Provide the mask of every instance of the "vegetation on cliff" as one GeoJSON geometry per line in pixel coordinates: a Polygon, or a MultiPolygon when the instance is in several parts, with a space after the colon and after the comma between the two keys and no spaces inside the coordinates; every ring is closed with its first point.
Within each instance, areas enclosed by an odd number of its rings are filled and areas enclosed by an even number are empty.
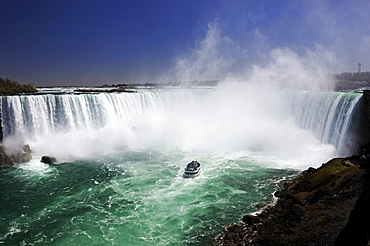
{"type": "Polygon", "coordinates": [[[33,93],[38,91],[36,87],[31,83],[24,85],[22,85],[15,81],[7,78],[4,79],[0,77],[0,94],[9,95],[9,94],[26,93],[33,93]]]}
{"type": "Polygon", "coordinates": [[[370,72],[362,72],[352,73],[347,72],[343,73],[334,75],[334,76],[336,82],[335,84],[336,90],[348,90],[361,88],[366,87],[370,87],[370,72]]]}
{"type": "Polygon", "coordinates": [[[336,78],[338,82],[350,82],[361,81],[370,82],[370,72],[359,72],[355,73],[343,72],[345,73],[338,74],[337,73],[336,78]]]}

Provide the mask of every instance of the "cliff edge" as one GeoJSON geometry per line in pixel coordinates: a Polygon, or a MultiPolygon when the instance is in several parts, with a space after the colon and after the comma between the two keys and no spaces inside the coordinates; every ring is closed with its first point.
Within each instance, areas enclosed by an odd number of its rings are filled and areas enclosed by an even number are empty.
{"type": "Polygon", "coordinates": [[[336,158],[316,169],[310,168],[291,181],[284,183],[280,191],[276,191],[275,195],[278,199],[276,203],[268,207],[256,216],[250,215],[243,216],[242,224],[228,226],[219,237],[219,245],[294,245],[368,245],[370,230],[368,226],[370,210],[370,182],[368,176],[367,164],[365,160],[356,159],[342,159],[336,158]]]}

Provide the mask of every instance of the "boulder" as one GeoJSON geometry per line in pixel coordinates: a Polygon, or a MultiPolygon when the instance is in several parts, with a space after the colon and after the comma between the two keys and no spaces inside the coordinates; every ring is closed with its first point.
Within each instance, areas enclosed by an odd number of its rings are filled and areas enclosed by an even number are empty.
{"type": "Polygon", "coordinates": [[[27,144],[23,146],[22,149],[25,153],[32,153],[32,151],[29,145],[27,144]]]}
{"type": "Polygon", "coordinates": [[[15,165],[16,164],[27,162],[31,160],[32,158],[31,149],[29,145],[25,145],[22,147],[18,149],[11,151],[5,151],[4,147],[0,144],[0,167],[11,166],[15,165]]]}
{"type": "Polygon", "coordinates": [[[242,221],[247,224],[252,224],[259,223],[261,221],[259,217],[258,216],[250,215],[245,215],[244,217],[243,215],[242,221]]]}
{"type": "Polygon", "coordinates": [[[55,157],[51,156],[42,156],[41,160],[39,160],[43,163],[48,164],[52,164],[56,162],[57,161],[55,157]]]}

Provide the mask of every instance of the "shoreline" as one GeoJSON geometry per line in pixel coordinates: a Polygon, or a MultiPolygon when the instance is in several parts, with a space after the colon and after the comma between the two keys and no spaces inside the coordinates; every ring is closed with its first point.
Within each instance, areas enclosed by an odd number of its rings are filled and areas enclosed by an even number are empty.
{"type": "Polygon", "coordinates": [[[256,214],[251,214],[243,216],[241,223],[227,226],[217,239],[217,245],[275,245],[368,245],[369,231],[366,227],[370,216],[368,211],[370,192],[369,163],[365,160],[360,161],[340,158],[334,158],[316,169],[310,168],[291,180],[283,183],[282,188],[274,193],[278,200],[256,214]]]}

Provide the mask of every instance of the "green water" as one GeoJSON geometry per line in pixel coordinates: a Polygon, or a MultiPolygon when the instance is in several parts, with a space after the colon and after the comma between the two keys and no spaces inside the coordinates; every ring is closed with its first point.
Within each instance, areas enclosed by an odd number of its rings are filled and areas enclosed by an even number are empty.
{"type": "Polygon", "coordinates": [[[254,152],[243,152],[218,154],[204,153],[188,153],[176,150],[146,149],[112,154],[89,159],[83,159],[51,165],[44,165],[36,159],[16,167],[0,169],[0,215],[0,244],[7,245],[212,245],[225,225],[238,222],[243,215],[257,211],[256,204],[266,205],[273,200],[272,192],[276,190],[280,181],[284,178],[297,174],[296,170],[276,168],[277,164],[254,152]],[[195,156],[203,168],[201,175],[192,179],[182,178],[183,168],[195,156]]]}

